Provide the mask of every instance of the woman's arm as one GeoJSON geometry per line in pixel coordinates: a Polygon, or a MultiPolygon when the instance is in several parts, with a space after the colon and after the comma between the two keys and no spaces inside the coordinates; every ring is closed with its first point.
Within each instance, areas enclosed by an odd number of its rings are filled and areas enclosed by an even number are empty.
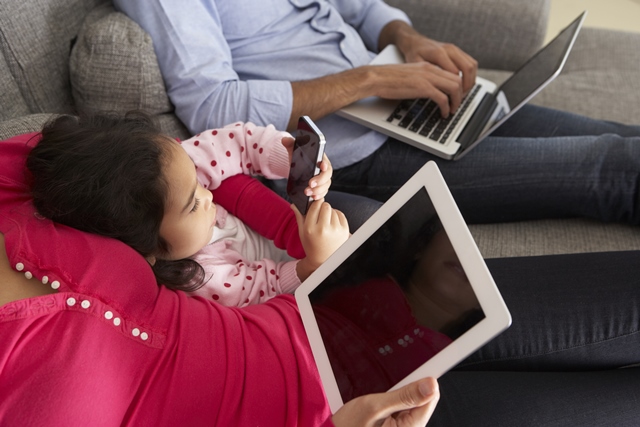
{"type": "Polygon", "coordinates": [[[385,393],[372,394],[359,397],[348,402],[333,415],[332,420],[336,427],[358,426],[363,427],[385,426],[410,427],[424,427],[427,423],[434,411],[440,396],[437,381],[433,378],[427,378],[407,385],[397,390],[385,393]]]}

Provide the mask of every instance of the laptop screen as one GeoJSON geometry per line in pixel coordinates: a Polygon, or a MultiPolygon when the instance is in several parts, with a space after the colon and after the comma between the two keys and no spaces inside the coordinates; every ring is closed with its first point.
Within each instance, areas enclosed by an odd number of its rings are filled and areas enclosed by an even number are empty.
{"type": "Polygon", "coordinates": [[[422,187],[397,211],[308,295],[343,402],[367,393],[387,391],[483,319],[485,315],[435,210],[427,191],[422,187]]]}
{"type": "Polygon", "coordinates": [[[568,51],[571,47],[576,35],[576,33],[582,22],[582,14],[566,28],[547,45],[531,58],[526,63],[498,88],[496,93],[503,92],[511,109],[512,108],[522,103],[556,73],[561,69],[562,63],[565,59],[568,51]]]}

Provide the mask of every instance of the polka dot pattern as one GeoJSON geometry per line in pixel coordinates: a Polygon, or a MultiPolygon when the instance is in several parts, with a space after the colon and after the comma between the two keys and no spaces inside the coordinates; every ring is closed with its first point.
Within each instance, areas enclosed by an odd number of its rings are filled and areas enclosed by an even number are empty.
{"type": "MultiPolygon", "coordinates": [[[[259,127],[249,123],[234,123],[222,128],[209,130],[184,142],[183,147],[194,161],[199,182],[207,189],[216,188],[227,177],[245,173],[263,173],[270,175],[287,177],[289,164],[288,153],[282,144],[282,138],[290,135],[276,130],[272,127],[259,127]]],[[[238,258],[232,269],[224,270],[223,275],[209,281],[202,289],[200,294],[222,304],[232,300],[234,305],[253,304],[275,295],[279,286],[276,282],[280,280],[273,263],[248,265],[238,258]]],[[[217,275],[217,265],[211,268],[217,275]]],[[[287,273],[287,278],[293,276],[287,273]]],[[[205,265],[205,270],[210,273],[205,265]]]]}

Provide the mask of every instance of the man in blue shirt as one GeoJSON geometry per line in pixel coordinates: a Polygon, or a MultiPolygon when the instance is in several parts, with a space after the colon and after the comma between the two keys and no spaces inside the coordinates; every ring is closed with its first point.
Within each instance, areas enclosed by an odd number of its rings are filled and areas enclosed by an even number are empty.
{"type": "Polygon", "coordinates": [[[309,115],[327,136],[327,153],[335,169],[332,188],[385,201],[428,160],[436,160],[468,222],[500,221],[575,215],[640,223],[640,210],[629,196],[637,180],[616,186],[613,196],[607,185],[616,174],[640,170],[640,128],[615,124],[531,106],[525,107],[460,162],[446,161],[337,116],[333,112],[359,99],[371,96],[398,99],[422,97],[434,99],[444,116],[457,109],[464,94],[474,85],[478,62],[456,46],[428,39],[412,29],[408,15],[377,0],[210,0],[170,1],[114,0],[115,6],[136,21],[151,35],[167,89],[178,116],[193,133],[235,121],[251,121],[259,125],[272,124],[281,129],[293,129],[300,115],[309,115]],[[397,45],[407,60],[406,65],[368,66],[373,56],[389,43],[397,45]],[[590,160],[606,156],[607,162],[598,165],[590,160]]]}

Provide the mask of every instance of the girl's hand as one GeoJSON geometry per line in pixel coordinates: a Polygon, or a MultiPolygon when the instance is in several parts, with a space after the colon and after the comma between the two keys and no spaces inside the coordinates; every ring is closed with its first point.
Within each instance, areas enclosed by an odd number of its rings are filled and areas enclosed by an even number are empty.
{"type": "Polygon", "coordinates": [[[298,225],[301,242],[307,256],[298,262],[297,271],[299,279],[303,282],[314,271],[340,246],[350,237],[347,219],[343,213],[333,208],[322,199],[313,202],[304,217],[292,203],[291,207],[294,211],[298,225]]]}
{"type": "Polygon", "coordinates": [[[332,174],[333,170],[330,162],[326,154],[323,154],[323,159],[320,163],[320,173],[310,179],[308,187],[304,191],[307,196],[311,197],[315,200],[319,200],[324,198],[328,192],[331,182],[332,174]]]}
{"type": "Polygon", "coordinates": [[[283,137],[281,141],[281,142],[286,149],[288,153],[289,157],[289,163],[291,163],[293,154],[293,149],[295,141],[296,140],[292,137],[283,137]]]}
{"type": "Polygon", "coordinates": [[[434,411],[440,396],[437,381],[431,377],[413,383],[394,391],[383,393],[365,395],[354,399],[348,402],[333,415],[332,420],[336,427],[358,426],[363,427],[424,427],[427,423],[434,411]]]}
{"type": "MultiPolygon", "coordinates": [[[[330,162],[325,153],[323,159],[320,163],[320,173],[310,179],[307,187],[304,191],[307,196],[312,197],[315,201],[324,198],[328,192],[331,182],[332,174],[333,170],[330,162]]],[[[293,150],[295,139],[291,137],[284,137],[281,141],[284,146],[287,150],[289,155],[290,164],[292,160],[293,150]]]]}

